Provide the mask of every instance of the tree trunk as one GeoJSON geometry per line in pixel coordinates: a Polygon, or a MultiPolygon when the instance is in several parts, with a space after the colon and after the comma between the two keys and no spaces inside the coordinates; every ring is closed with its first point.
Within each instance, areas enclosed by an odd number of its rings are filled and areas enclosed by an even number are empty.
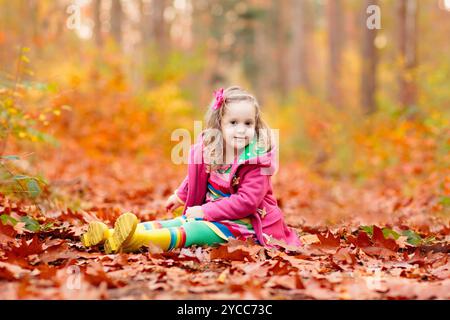
{"type": "Polygon", "coordinates": [[[112,0],[111,13],[111,32],[116,42],[120,45],[122,42],[122,20],[123,16],[121,0],[112,0]]]}
{"type": "Polygon", "coordinates": [[[159,53],[163,56],[167,52],[168,48],[169,29],[165,21],[164,17],[164,13],[166,6],[166,0],[153,0],[152,3],[153,7],[152,14],[152,27],[153,39],[155,40],[159,53]]]}
{"type": "Polygon", "coordinates": [[[339,85],[341,80],[341,57],[343,45],[343,35],[344,31],[343,24],[343,19],[342,4],[341,0],[335,0],[331,1],[327,1],[328,33],[328,46],[329,51],[328,62],[328,66],[327,93],[329,102],[330,102],[337,106],[341,106],[342,102],[341,90],[339,85]]]}
{"type": "Polygon", "coordinates": [[[94,28],[94,36],[95,42],[98,47],[102,46],[103,42],[101,31],[101,19],[100,17],[102,0],[94,0],[93,3],[93,8],[94,28]]]}
{"type": "Polygon", "coordinates": [[[361,58],[362,65],[361,76],[360,94],[361,98],[361,105],[365,113],[373,113],[376,109],[376,103],[375,99],[376,87],[376,78],[378,55],[375,45],[375,40],[377,33],[377,28],[369,29],[366,24],[367,18],[367,14],[366,9],[371,5],[377,5],[379,0],[365,0],[362,10],[362,21],[361,25],[363,29],[362,37],[361,58]]]}
{"type": "Polygon", "coordinates": [[[287,55],[288,49],[287,43],[288,41],[287,36],[289,16],[288,5],[287,1],[276,1],[274,0],[272,4],[275,11],[276,44],[275,52],[275,56],[277,67],[277,85],[280,92],[283,97],[287,94],[288,90],[289,80],[289,73],[290,69],[289,66],[288,53],[287,55]]]}
{"type": "Polygon", "coordinates": [[[399,101],[404,108],[408,108],[416,104],[417,95],[416,80],[417,54],[417,22],[418,4],[417,0],[397,0],[397,19],[399,24],[398,29],[398,42],[399,46],[400,68],[398,77],[399,85],[399,101]]]}
{"type": "Polygon", "coordinates": [[[152,36],[152,22],[151,17],[149,12],[150,7],[148,3],[147,3],[143,0],[139,0],[140,23],[141,41],[142,46],[145,48],[151,40],[152,36]]]}
{"type": "Polygon", "coordinates": [[[261,104],[264,104],[265,99],[268,93],[271,92],[271,74],[269,71],[274,68],[265,62],[271,59],[270,54],[271,48],[269,39],[267,33],[267,21],[261,21],[256,24],[255,31],[255,38],[253,50],[253,55],[257,61],[257,67],[259,71],[257,75],[255,86],[255,92],[258,96],[258,99],[261,104]]]}
{"type": "Polygon", "coordinates": [[[300,1],[296,0],[291,0],[293,13],[292,22],[292,38],[291,59],[290,88],[296,88],[300,87],[305,89],[311,93],[310,66],[310,50],[312,43],[312,33],[313,29],[312,16],[313,13],[310,0],[304,0],[300,1]]]}

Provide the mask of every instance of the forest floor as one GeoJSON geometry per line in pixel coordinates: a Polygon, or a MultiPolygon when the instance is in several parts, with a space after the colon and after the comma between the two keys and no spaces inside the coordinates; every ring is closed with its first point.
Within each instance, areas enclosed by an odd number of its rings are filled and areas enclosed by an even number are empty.
{"type": "Polygon", "coordinates": [[[297,230],[304,244],[301,248],[283,247],[279,250],[265,248],[250,242],[235,241],[216,247],[192,247],[161,253],[154,249],[132,254],[103,254],[99,248],[84,249],[79,240],[89,221],[99,219],[111,225],[122,212],[133,211],[142,221],[174,217],[163,210],[164,202],[184,176],[185,167],[176,167],[155,156],[137,158],[125,155],[118,157],[99,156],[85,153],[74,143],[67,143],[57,151],[38,153],[40,170],[46,174],[52,192],[41,206],[11,200],[4,196],[0,200],[0,213],[18,220],[27,215],[40,223],[39,230],[29,231],[26,219],[12,226],[3,217],[0,227],[0,299],[450,299],[449,227],[448,218],[431,185],[423,185],[408,197],[394,177],[400,172],[362,184],[318,175],[297,164],[281,164],[279,172],[273,178],[274,189],[288,224],[297,230]]]}

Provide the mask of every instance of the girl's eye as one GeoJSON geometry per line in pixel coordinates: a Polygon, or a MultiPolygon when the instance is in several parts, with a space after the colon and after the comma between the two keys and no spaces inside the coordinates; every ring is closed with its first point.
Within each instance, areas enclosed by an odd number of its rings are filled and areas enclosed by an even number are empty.
{"type": "Polygon", "coordinates": [[[247,126],[251,126],[253,124],[251,122],[247,122],[245,123],[247,126]]]}
{"type": "Polygon", "coordinates": [[[238,122],[237,121],[233,121],[235,120],[229,122],[233,125],[234,125],[238,122]]]}

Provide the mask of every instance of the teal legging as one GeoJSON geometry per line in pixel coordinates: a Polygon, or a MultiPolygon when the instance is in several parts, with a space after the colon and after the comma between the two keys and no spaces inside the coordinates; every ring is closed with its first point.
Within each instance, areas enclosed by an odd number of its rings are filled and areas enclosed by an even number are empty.
{"type": "Polygon", "coordinates": [[[217,235],[202,219],[196,218],[195,220],[187,219],[184,215],[173,219],[149,221],[141,223],[146,230],[151,230],[163,228],[167,228],[170,230],[173,237],[179,237],[182,232],[176,232],[178,228],[182,228],[186,236],[185,242],[184,243],[178,239],[172,239],[171,243],[182,243],[184,248],[193,245],[212,245],[227,242],[217,235]]]}

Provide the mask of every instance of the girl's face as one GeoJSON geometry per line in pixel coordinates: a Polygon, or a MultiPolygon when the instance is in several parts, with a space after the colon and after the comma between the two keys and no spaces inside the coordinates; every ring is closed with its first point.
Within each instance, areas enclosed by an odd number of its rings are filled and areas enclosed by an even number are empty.
{"type": "Polygon", "coordinates": [[[227,148],[233,148],[233,150],[240,150],[248,145],[255,135],[255,123],[256,113],[254,105],[247,101],[241,101],[228,104],[221,122],[221,128],[223,137],[227,148]]]}

